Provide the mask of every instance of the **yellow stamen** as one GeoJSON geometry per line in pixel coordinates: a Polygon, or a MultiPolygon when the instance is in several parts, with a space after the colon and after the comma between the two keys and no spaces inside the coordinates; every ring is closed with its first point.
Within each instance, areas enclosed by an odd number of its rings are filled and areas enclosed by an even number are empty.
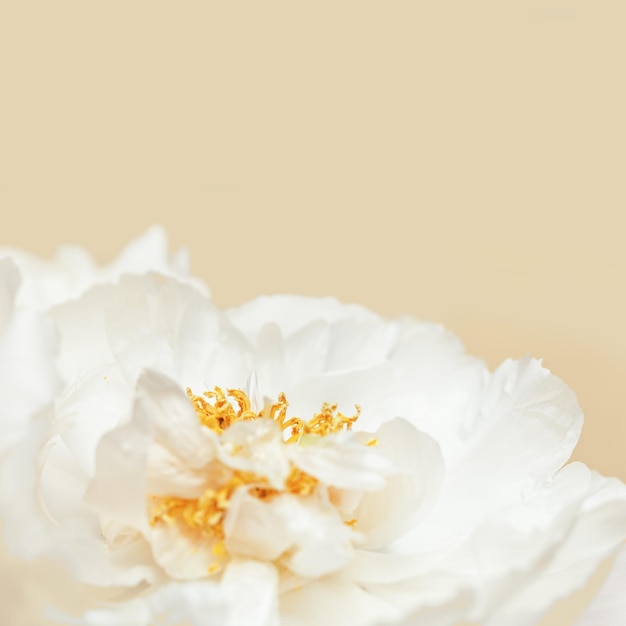
{"type": "MultiPolygon", "coordinates": [[[[281,490],[270,486],[266,478],[252,473],[233,470],[229,473],[229,477],[223,484],[207,489],[200,497],[193,499],[153,496],[150,503],[150,524],[178,524],[181,529],[200,534],[215,542],[211,552],[220,559],[225,553],[223,522],[229,507],[231,498],[236,489],[247,487],[249,495],[262,500],[268,500],[282,494],[309,496],[315,492],[319,481],[293,464],[281,490]]],[[[185,389],[200,423],[220,435],[236,422],[263,418],[266,414],[265,409],[257,412],[251,409],[251,401],[244,391],[237,389],[222,389],[216,386],[213,391],[207,391],[202,396],[194,395],[190,388],[185,389]]],[[[284,444],[298,443],[304,435],[316,435],[321,437],[345,430],[350,430],[360,415],[360,408],[357,404],[355,416],[346,416],[337,411],[337,404],[324,404],[320,412],[307,421],[297,417],[287,418],[288,401],[282,392],[278,397],[278,401],[267,408],[267,416],[278,424],[284,432],[284,444]]],[[[220,564],[212,564],[208,573],[214,573],[220,569],[220,564]]],[[[346,524],[352,527],[357,521],[352,520],[346,524]]],[[[368,441],[368,445],[376,445],[368,441]]]]}
{"type": "MultiPolygon", "coordinates": [[[[220,434],[235,422],[258,419],[265,416],[265,409],[257,412],[251,409],[251,401],[245,392],[239,389],[229,389],[225,390],[216,386],[213,391],[204,392],[201,396],[194,395],[190,388],[185,389],[201,424],[220,434]]],[[[337,404],[324,403],[320,412],[307,421],[295,416],[286,419],[288,404],[284,393],[280,393],[277,401],[268,408],[268,417],[276,422],[287,435],[286,443],[297,443],[304,434],[311,434],[323,436],[343,430],[350,430],[359,417],[361,409],[357,404],[354,416],[346,416],[337,410],[337,404]]]]}

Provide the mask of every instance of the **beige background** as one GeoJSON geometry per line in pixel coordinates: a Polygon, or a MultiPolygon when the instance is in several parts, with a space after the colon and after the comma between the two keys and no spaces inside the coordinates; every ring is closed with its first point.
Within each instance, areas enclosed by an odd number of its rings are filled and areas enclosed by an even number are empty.
{"type": "MultiPolygon", "coordinates": [[[[446,324],[460,335],[471,352],[484,356],[493,367],[506,356],[536,355],[575,389],[588,419],[575,457],[604,472],[626,478],[625,435],[626,318],[624,229],[626,144],[625,36],[626,5],[622,2],[534,0],[394,2],[37,2],[0,0],[0,244],[19,245],[48,256],[63,242],[80,242],[104,262],[152,222],[166,225],[174,245],[190,247],[195,272],[207,279],[220,306],[234,305],[261,293],[333,294],[346,301],[359,301],[386,315],[409,313],[446,324]]],[[[578,611],[584,599],[558,611],[578,611]]]]}

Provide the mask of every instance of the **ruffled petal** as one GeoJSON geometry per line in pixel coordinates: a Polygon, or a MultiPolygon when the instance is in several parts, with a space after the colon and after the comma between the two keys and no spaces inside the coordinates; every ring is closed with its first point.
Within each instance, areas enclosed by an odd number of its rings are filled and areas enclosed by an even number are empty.
{"type": "Polygon", "coordinates": [[[427,550],[440,543],[444,544],[456,535],[466,532],[505,507],[522,501],[546,480],[550,479],[568,458],[579,436],[582,423],[582,414],[574,394],[561,380],[542,367],[539,362],[528,358],[520,361],[507,361],[495,372],[482,402],[480,411],[472,423],[467,425],[464,459],[447,472],[440,503],[417,530],[408,534],[397,548],[411,552],[427,550]]]}
{"type": "MultiPolygon", "coordinates": [[[[508,601],[501,607],[485,615],[486,626],[498,626],[510,623],[533,623],[558,599],[565,597],[583,586],[599,565],[622,545],[626,526],[626,487],[616,479],[607,479],[592,471],[588,491],[572,518],[565,535],[558,543],[548,548],[527,575],[523,585],[518,584],[508,601]]],[[[559,532],[555,527],[555,534],[559,532]]]]}
{"type": "Polygon", "coordinates": [[[185,250],[169,255],[166,233],[161,227],[154,226],[128,245],[110,265],[99,268],[89,254],[82,248],[70,245],[61,247],[53,260],[44,260],[22,250],[7,248],[0,249],[0,257],[9,256],[15,261],[24,278],[24,284],[18,295],[17,301],[18,307],[33,310],[46,310],[60,303],[78,298],[94,285],[114,282],[124,273],[142,274],[151,271],[173,276],[179,279],[192,283],[204,293],[208,295],[208,289],[199,279],[188,277],[189,264],[185,250]]]}

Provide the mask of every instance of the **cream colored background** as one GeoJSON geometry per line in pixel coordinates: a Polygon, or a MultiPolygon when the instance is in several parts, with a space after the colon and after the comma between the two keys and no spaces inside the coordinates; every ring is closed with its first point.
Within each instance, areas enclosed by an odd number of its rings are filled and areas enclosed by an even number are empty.
{"type": "MultiPolygon", "coordinates": [[[[311,2],[0,2],[0,243],[22,246],[48,256],[63,242],[80,242],[104,262],[152,222],[166,225],[174,245],[190,247],[195,272],[207,279],[220,306],[234,305],[261,293],[294,292],[358,301],[386,315],[409,313],[446,324],[460,335],[471,352],[484,356],[493,367],[506,356],[537,355],[576,390],[588,420],[575,457],[604,472],[626,478],[626,403],[625,262],[626,71],[626,3],[605,1],[311,2]]],[[[557,610],[575,613],[584,600],[557,610]]]]}

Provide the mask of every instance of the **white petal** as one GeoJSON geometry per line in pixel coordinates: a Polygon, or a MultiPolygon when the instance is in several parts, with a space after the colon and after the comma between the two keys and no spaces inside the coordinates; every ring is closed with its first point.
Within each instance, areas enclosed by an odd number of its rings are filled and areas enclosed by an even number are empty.
{"type": "Polygon", "coordinates": [[[220,583],[200,582],[172,583],[161,588],[144,598],[114,607],[90,611],[85,615],[84,626],[148,626],[154,623],[177,626],[183,623],[193,626],[279,626],[277,599],[277,575],[274,566],[254,562],[235,562],[228,567],[220,583]]]}
{"type": "Polygon", "coordinates": [[[236,492],[232,498],[224,526],[228,550],[233,554],[262,561],[272,561],[278,558],[292,546],[294,540],[285,530],[283,526],[284,520],[290,514],[293,504],[289,498],[279,497],[266,502],[248,494],[247,490],[241,489],[236,492]]]}
{"type": "Polygon", "coordinates": [[[334,508],[310,498],[282,495],[268,501],[261,501],[239,490],[233,498],[224,525],[227,548],[233,554],[257,559],[273,558],[288,551],[281,562],[293,572],[305,577],[323,576],[344,566],[352,558],[351,532],[344,524],[334,508]]]}
{"type": "Polygon", "coordinates": [[[166,447],[193,468],[201,468],[214,458],[214,438],[208,430],[200,425],[194,410],[189,400],[176,383],[167,377],[155,371],[147,370],[141,377],[137,385],[137,400],[135,411],[136,419],[147,426],[154,437],[155,441],[166,447]]]}
{"type": "Polygon", "coordinates": [[[281,626],[345,626],[351,624],[362,626],[370,626],[395,623],[402,614],[398,608],[368,592],[359,585],[341,580],[338,576],[329,576],[314,581],[281,595],[281,626]]]}
{"type": "Polygon", "coordinates": [[[0,332],[1,334],[11,318],[13,311],[15,296],[20,282],[19,273],[15,264],[10,258],[0,259],[0,332]]]}
{"type": "MultiPolygon", "coordinates": [[[[208,348],[215,347],[219,330],[213,320],[217,315],[203,294],[171,277],[152,273],[140,276],[123,275],[117,285],[99,285],[87,291],[78,300],[62,303],[52,309],[51,314],[61,334],[61,351],[60,364],[66,380],[70,382],[91,369],[119,361],[130,383],[134,384],[141,371],[149,366],[175,377],[182,365],[178,342],[190,329],[195,330],[198,318],[203,323],[201,336],[196,337],[200,341],[207,339],[204,326],[213,324],[213,336],[208,348]],[[203,318],[195,312],[200,308],[203,318]]],[[[188,362],[197,352],[185,340],[185,358],[188,362]]],[[[194,362],[196,368],[201,364],[194,362]]]]}
{"type": "Polygon", "coordinates": [[[188,261],[183,250],[171,256],[168,251],[167,238],[162,228],[153,226],[146,233],[130,243],[117,259],[107,266],[99,268],[85,250],[77,246],[62,246],[53,260],[44,260],[24,251],[15,249],[0,249],[0,257],[11,256],[24,276],[24,284],[18,295],[18,307],[34,310],[45,310],[60,303],[80,297],[87,290],[97,284],[115,282],[123,273],[142,273],[154,271],[167,275],[171,275],[191,283],[207,294],[208,290],[200,280],[188,277],[188,261]]]}
{"type": "Polygon", "coordinates": [[[383,425],[376,433],[378,443],[374,448],[392,462],[395,470],[392,475],[387,477],[384,489],[364,495],[354,514],[358,522],[358,531],[364,535],[363,542],[359,544],[362,548],[375,549],[390,545],[397,538],[412,527],[431,510],[439,496],[444,476],[444,469],[439,446],[427,435],[419,431],[408,422],[401,419],[395,419],[383,425]]]}
{"type": "Polygon", "coordinates": [[[138,382],[132,420],[104,435],[97,450],[96,473],[90,484],[87,500],[101,512],[139,529],[147,530],[145,505],[148,495],[147,486],[149,453],[153,440],[161,444],[187,463],[192,468],[201,468],[211,461],[214,455],[212,439],[206,430],[201,427],[187,398],[174,382],[157,372],[147,371],[138,382]]]}
{"type": "Polygon", "coordinates": [[[623,622],[626,611],[626,559],[626,550],[623,546],[614,563],[610,573],[602,588],[573,626],[620,626],[623,622]]]}
{"type": "Polygon", "coordinates": [[[201,496],[209,486],[210,475],[206,467],[198,468],[192,468],[185,461],[175,454],[166,446],[153,442],[148,452],[147,483],[147,489],[150,494],[164,496],[174,496],[191,499],[201,496]]]}
{"type": "Polygon", "coordinates": [[[95,287],[82,295],[79,299],[59,304],[50,310],[50,316],[55,323],[60,335],[60,345],[59,366],[66,382],[71,383],[84,377],[95,370],[114,364],[115,360],[106,332],[105,323],[106,312],[110,301],[115,293],[115,287],[109,285],[95,287]]]}
{"type": "Polygon", "coordinates": [[[0,501],[6,541],[12,553],[28,559],[44,556],[63,560],[78,581],[103,585],[135,585],[145,580],[154,580],[156,571],[146,542],[139,535],[136,541],[109,542],[104,538],[98,518],[82,499],[85,482],[75,461],[58,437],[52,439],[46,448],[41,448],[50,436],[51,412],[39,414],[33,421],[28,433],[7,457],[1,476],[0,501]]]}
{"type": "Polygon", "coordinates": [[[487,626],[493,626],[508,623],[509,618],[535,617],[540,615],[555,601],[582,587],[603,560],[612,554],[622,545],[626,531],[626,487],[616,479],[607,479],[592,472],[590,487],[564,538],[535,569],[531,571],[525,585],[520,585],[510,601],[487,622],[487,626]]]}
{"type": "Polygon", "coordinates": [[[50,406],[28,420],[28,436],[21,438],[5,457],[0,474],[0,511],[3,521],[3,534],[11,552],[25,558],[34,558],[47,551],[53,542],[53,531],[48,514],[41,502],[38,485],[41,448],[48,439],[53,412],[50,406]]]}
{"type": "Polygon", "coordinates": [[[345,567],[353,556],[353,549],[351,539],[352,531],[344,524],[334,509],[329,508],[325,510],[316,504],[306,502],[301,498],[289,513],[284,522],[284,528],[286,533],[296,540],[295,549],[288,558],[283,559],[283,563],[294,573],[304,577],[317,577],[324,576],[345,567]]]}
{"type": "Polygon", "coordinates": [[[56,370],[54,361],[57,349],[56,335],[50,323],[38,314],[27,311],[21,311],[16,313],[0,338],[0,395],[3,400],[3,409],[0,418],[9,420],[19,427],[19,421],[25,422],[31,414],[53,400],[60,387],[60,382],[56,370]]]}
{"type": "Polygon", "coordinates": [[[453,470],[447,473],[441,500],[437,508],[420,527],[403,538],[402,550],[421,551],[466,531],[503,508],[522,500],[540,484],[553,476],[568,458],[578,438],[582,422],[582,415],[575,396],[563,382],[543,368],[538,361],[524,359],[520,361],[507,361],[495,372],[483,402],[482,410],[476,417],[466,435],[465,458],[457,463],[453,470]]]}
{"type": "Polygon", "coordinates": [[[169,576],[177,580],[194,580],[208,577],[212,565],[220,565],[221,559],[215,555],[213,549],[217,542],[203,535],[175,523],[160,523],[151,529],[149,538],[155,560],[169,576]]]}
{"type": "Polygon", "coordinates": [[[56,333],[50,321],[40,314],[30,311],[14,310],[14,300],[19,284],[19,276],[16,268],[11,260],[5,259],[0,262],[0,394],[3,404],[0,414],[0,425],[3,429],[0,445],[0,456],[22,435],[32,415],[53,400],[60,387],[60,383],[55,364],[58,346],[56,333]]]}
{"type": "Polygon", "coordinates": [[[384,601],[403,614],[404,619],[393,622],[399,626],[458,626],[469,624],[466,620],[471,613],[471,609],[474,602],[473,594],[462,585],[457,579],[444,573],[435,573],[428,576],[413,580],[408,580],[401,583],[384,587],[380,586],[363,586],[364,590],[370,593],[380,601],[384,601]]]}
{"type": "Polygon", "coordinates": [[[135,380],[143,369],[152,368],[163,372],[199,393],[217,386],[242,388],[250,370],[246,352],[246,343],[202,293],[176,280],[155,274],[143,276],[123,276],[106,309],[106,335],[112,351],[131,381],[135,380]]]}
{"type": "Polygon", "coordinates": [[[364,406],[360,423],[363,428],[374,430],[391,416],[403,417],[434,438],[440,444],[447,469],[453,469],[466,450],[468,425],[475,421],[490,375],[483,361],[465,355],[463,347],[457,338],[441,326],[412,320],[401,320],[397,342],[390,356],[394,376],[381,380],[378,384],[386,393],[380,395],[373,404],[364,406]]]}
{"type": "Polygon", "coordinates": [[[14,249],[6,249],[0,252],[0,256],[7,254],[11,257],[18,267],[23,279],[23,284],[17,296],[17,307],[32,310],[45,310],[54,305],[65,300],[77,297],[93,280],[95,268],[93,260],[84,250],[76,246],[65,246],[59,249],[55,259],[51,260],[43,260],[25,251],[14,249]]]}
{"type": "Polygon", "coordinates": [[[368,321],[381,319],[360,305],[343,305],[333,298],[310,298],[299,296],[276,295],[259,297],[239,307],[228,310],[227,314],[237,327],[245,333],[249,338],[254,339],[259,331],[268,323],[276,323],[281,329],[283,336],[287,337],[314,321],[323,320],[328,323],[341,319],[360,320],[368,321]]]}
{"type": "Polygon", "coordinates": [[[190,284],[207,296],[209,295],[209,289],[199,278],[189,275],[190,265],[188,251],[184,248],[170,255],[167,235],[163,227],[156,225],[151,227],[144,233],[129,244],[125,248],[110,266],[103,268],[100,274],[100,280],[114,280],[124,274],[142,274],[150,272],[157,272],[166,276],[171,276],[190,284]]]}
{"type": "Polygon", "coordinates": [[[57,400],[56,407],[55,427],[86,473],[92,476],[95,468],[95,452],[102,436],[120,423],[130,413],[133,397],[133,388],[129,386],[118,367],[114,366],[106,366],[77,380],[74,384],[69,386],[57,400]]]}
{"type": "Polygon", "coordinates": [[[297,446],[291,446],[289,451],[294,464],[308,474],[316,478],[324,484],[342,489],[369,491],[382,489],[386,483],[386,476],[394,472],[394,463],[375,447],[370,447],[361,442],[350,432],[340,432],[321,437],[314,435],[305,435],[297,446]]]}
{"type": "Polygon", "coordinates": [[[228,428],[221,436],[218,450],[220,461],[230,468],[252,473],[267,478],[271,486],[278,489],[282,489],[291,468],[287,448],[283,440],[281,429],[275,421],[268,419],[258,419],[251,421],[243,421],[237,422],[228,428]]]}
{"type": "Polygon", "coordinates": [[[103,436],[97,450],[96,459],[96,471],[85,497],[87,502],[101,515],[113,519],[147,533],[148,529],[146,508],[147,490],[147,478],[146,473],[149,449],[152,439],[150,435],[139,427],[136,420],[117,428],[103,436]]]}
{"type": "MultiPolygon", "coordinates": [[[[284,389],[289,403],[289,415],[297,416],[307,420],[319,412],[324,402],[337,404],[339,410],[348,415],[354,414],[356,405],[361,406],[363,410],[359,419],[359,427],[370,430],[369,409],[386,398],[393,393],[386,384],[387,380],[392,379],[394,375],[391,363],[384,363],[356,371],[348,371],[340,373],[326,373],[299,381],[293,385],[284,389]]],[[[385,413],[385,420],[389,418],[394,413],[385,413]]],[[[381,424],[378,420],[373,429],[381,424]]],[[[261,386],[264,381],[260,380],[261,386]]]]}

